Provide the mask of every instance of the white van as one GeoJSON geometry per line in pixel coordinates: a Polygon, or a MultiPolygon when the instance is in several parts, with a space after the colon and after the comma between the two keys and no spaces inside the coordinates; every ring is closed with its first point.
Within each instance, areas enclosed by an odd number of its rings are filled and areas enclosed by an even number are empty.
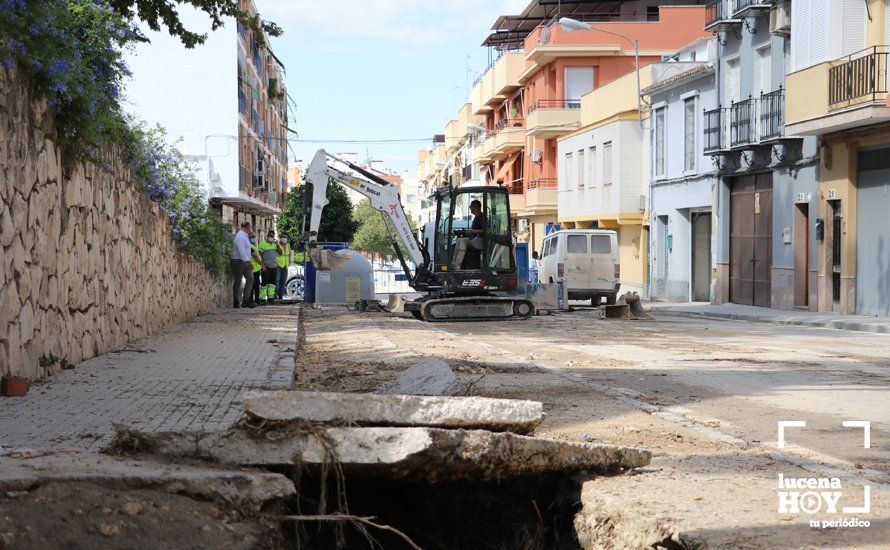
{"type": "Polygon", "coordinates": [[[599,305],[604,297],[608,304],[614,304],[620,287],[620,266],[617,233],[611,230],[593,229],[565,229],[549,234],[544,240],[538,278],[541,283],[564,282],[569,300],[592,300],[593,305],[599,305]]]}

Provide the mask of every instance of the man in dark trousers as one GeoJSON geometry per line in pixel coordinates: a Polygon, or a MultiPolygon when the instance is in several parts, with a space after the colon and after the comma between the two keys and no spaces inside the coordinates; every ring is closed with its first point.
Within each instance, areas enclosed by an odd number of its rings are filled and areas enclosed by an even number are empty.
{"type": "Polygon", "coordinates": [[[249,237],[251,226],[250,222],[245,221],[240,225],[240,229],[233,240],[233,249],[231,257],[231,265],[233,276],[233,307],[256,307],[255,302],[251,299],[253,283],[251,264],[251,248],[249,237]],[[244,280],[244,286],[242,292],[242,280],[244,280]]]}

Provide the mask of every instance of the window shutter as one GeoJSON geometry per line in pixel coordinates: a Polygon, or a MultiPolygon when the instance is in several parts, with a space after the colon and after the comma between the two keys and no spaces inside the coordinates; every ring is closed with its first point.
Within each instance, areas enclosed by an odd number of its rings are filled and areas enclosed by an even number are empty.
{"type": "Polygon", "coordinates": [[[864,0],[843,0],[842,18],[843,16],[842,50],[841,55],[845,56],[860,51],[866,47],[866,4],[864,0]]]}

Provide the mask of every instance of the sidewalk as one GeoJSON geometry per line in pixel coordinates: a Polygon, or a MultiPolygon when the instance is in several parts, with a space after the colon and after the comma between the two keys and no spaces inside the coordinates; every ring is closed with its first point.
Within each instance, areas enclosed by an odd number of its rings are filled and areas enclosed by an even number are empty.
{"type": "Polygon", "coordinates": [[[790,311],[734,304],[711,305],[704,303],[691,303],[685,304],[650,302],[645,306],[657,315],[669,315],[689,317],[700,317],[739,320],[780,325],[805,326],[877,333],[890,333],[890,318],[801,311],[790,311]]]}
{"type": "Polygon", "coordinates": [[[191,429],[216,429],[237,420],[241,415],[240,398],[249,389],[285,389],[291,386],[294,368],[294,350],[297,334],[298,307],[292,306],[272,306],[256,309],[222,309],[132,343],[121,350],[85,361],[44,381],[33,384],[27,396],[20,398],[0,397],[0,447],[98,452],[111,441],[114,434],[113,423],[125,422],[156,430],[191,429]]]}

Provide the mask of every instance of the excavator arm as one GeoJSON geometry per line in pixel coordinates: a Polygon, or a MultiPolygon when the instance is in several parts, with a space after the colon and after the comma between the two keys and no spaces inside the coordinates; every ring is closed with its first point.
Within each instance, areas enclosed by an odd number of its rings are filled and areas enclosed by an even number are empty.
{"type": "MultiPolygon", "coordinates": [[[[327,251],[320,251],[316,243],[323,209],[327,204],[326,193],[329,182],[336,182],[363,195],[368,198],[371,206],[387,217],[406,251],[407,259],[414,263],[418,270],[423,270],[426,264],[427,254],[415,237],[399,199],[397,187],[361,167],[330,154],[323,149],[318,149],[306,173],[306,181],[312,184],[312,196],[308,231],[301,238],[300,244],[310,256],[317,269],[337,269],[337,257],[327,251]]],[[[405,257],[395,239],[391,241],[407,275],[413,280],[417,276],[410,273],[405,261],[405,257]]]]}

